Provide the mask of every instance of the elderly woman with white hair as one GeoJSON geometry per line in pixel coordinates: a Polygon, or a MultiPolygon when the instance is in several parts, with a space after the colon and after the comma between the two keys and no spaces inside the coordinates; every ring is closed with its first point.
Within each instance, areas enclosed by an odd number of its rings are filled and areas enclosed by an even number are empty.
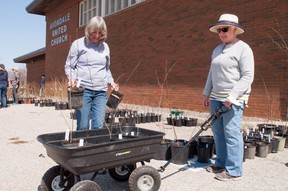
{"type": "Polygon", "coordinates": [[[208,172],[216,173],[216,179],[223,181],[232,180],[236,180],[242,177],[243,173],[243,138],[241,132],[241,125],[243,112],[248,103],[248,99],[251,91],[251,85],[254,79],[254,58],[252,49],[250,48],[248,44],[237,38],[237,35],[244,33],[243,27],[238,24],[238,16],[231,14],[222,14],[217,23],[209,27],[209,30],[214,33],[217,33],[222,43],[213,50],[211,65],[205,87],[203,91],[203,102],[204,106],[210,106],[210,110],[213,114],[218,107],[232,108],[213,124],[212,129],[215,142],[217,159],[213,165],[207,168],[208,172]]]}
{"type": "Polygon", "coordinates": [[[118,84],[115,83],[110,70],[110,50],[108,45],[105,41],[107,38],[107,27],[103,17],[96,16],[89,21],[85,28],[85,36],[75,40],[72,44],[66,60],[65,68],[65,72],[67,76],[69,86],[79,86],[85,88],[83,96],[83,104],[82,108],[76,110],[77,126],[77,130],[84,130],[89,129],[90,112],[92,120],[91,127],[93,129],[102,128],[104,123],[108,85],[111,85],[112,89],[118,90],[118,84]]]}

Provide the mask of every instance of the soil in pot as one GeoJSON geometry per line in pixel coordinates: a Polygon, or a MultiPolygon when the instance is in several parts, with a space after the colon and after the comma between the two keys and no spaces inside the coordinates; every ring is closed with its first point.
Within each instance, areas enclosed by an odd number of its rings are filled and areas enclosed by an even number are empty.
{"type": "Polygon", "coordinates": [[[189,152],[189,145],[188,145],[180,152],[179,152],[188,142],[185,140],[176,140],[176,141],[171,143],[171,155],[172,159],[171,162],[175,164],[186,164],[188,160],[189,152]],[[177,156],[174,155],[178,154],[177,155],[177,156]]]}
{"type": "Polygon", "coordinates": [[[256,145],[256,156],[262,158],[266,158],[268,154],[268,145],[266,143],[262,142],[257,142],[256,145]]]}
{"type": "Polygon", "coordinates": [[[158,160],[170,160],[171,158],[171,144],[172,140],[167,139],[163,139],[161,142],[158,150],[155,154],[155,159],[158,160]]]}

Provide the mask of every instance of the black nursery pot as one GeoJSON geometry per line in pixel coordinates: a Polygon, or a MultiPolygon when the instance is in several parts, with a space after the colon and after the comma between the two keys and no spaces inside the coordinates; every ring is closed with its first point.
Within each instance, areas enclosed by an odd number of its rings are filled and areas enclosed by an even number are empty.
{"type": "Polygon", "coordinates": [[[175,164],[186,164],[188,160],[189,154],[189,145],[188,145],[185,147],[185,145],[189,142],[185,140],[177,140],[171,143],[171,155],[172,159],[171,162],[175,164]],[[180,152],[179,152],[184,146],[185,148],[180,152]],[[174,155],[178,154],[177,155],[177,156],[174,155]]]}
{"type": "Polygon", "coordinates": [[[198,122],[197,118],[188,118],[186,119],[185,120],[185,126],[191,127],[192,126],[197,126],[197,120],[198,122]]]}
{"type": "Polygon", "coordinates": [[[245,149],[244,150],[244,154],[246,159],[253,159],[255,158],[256,150],[256,144],[253,142],[245,142],[244,145],[245,149]]]}
{"type": "Polygon", "coordinates": [[[271,139],[271,141],[269,145],[269,151],[271,151],[271,153],[277,153],[278,151],[280,140],[276,138],[272,138],[274,139],[271,139]]]}
{"type": "Polygon", "coordinates": [[[155,153],[155,157],[153,157],[157,160],[170,160],[171,158],[171,146],[172,140],[166,139],[164,139],[160,144],[158,151],[155,153]]]}
{"type": "Polygon", "coordinates": [[[197,156],[198,152],[197,151],[198,140],[195,140],[191,142],[189,146],[189,158],[194,158],[192,157],[197,156]]]}
{"type": "Polygon", "coordinates": [[[177,127],[181,127],[182,125],[182,119],[180,118],[173,118],[174,125],[177,127]]]}
{"type": "Polygon", "coordinates": [[[110,108],[116,109],[118,105],[119,105],[122,100],[124,96],[125,95],[117,91],[113,90],[110,94],[107,102],[106,105],[110,108]]]}
{"type": "Polygon", "coordinates": [[[172,125],[172,120],[173,122],[172,117],[167,117],[167,123],[168,125],[172,125]]]}
{"type": "Polygon", "coordinates": [[[256,156],[262,158],[266,158],[268,154],[268,144],[267,144],[263,142],[257,142],[256,145],[256,156]]]}
{"type": "Polygon", "coordinates": [[[213,157],[214,151],[214,140],[212,136],[201,136],[203,137],[199,137],[198,142],[197,150],[198,158],[198,162],[203,163],[207,163],[211,161],[209,160],[213,157]]]}
{"type": "MultiPolygon", "coordinates": [[[[60,106],[60,102],[55,102],[55,110],[60,110],[61,109],[60,106]]],[[[41,103],[41,102],[40,101],[40,103],[41,103]]]]}

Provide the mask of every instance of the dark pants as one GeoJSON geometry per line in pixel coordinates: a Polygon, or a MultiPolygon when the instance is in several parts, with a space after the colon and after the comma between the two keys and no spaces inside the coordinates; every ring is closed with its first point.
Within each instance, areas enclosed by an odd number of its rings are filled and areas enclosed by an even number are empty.
{"type": "Polygon", "coordinates": [[[17,104],[18,102],[18,90],[19,86],[15,85],[13,85],[12,92],[13,98],[13,102],[17,104]]]}

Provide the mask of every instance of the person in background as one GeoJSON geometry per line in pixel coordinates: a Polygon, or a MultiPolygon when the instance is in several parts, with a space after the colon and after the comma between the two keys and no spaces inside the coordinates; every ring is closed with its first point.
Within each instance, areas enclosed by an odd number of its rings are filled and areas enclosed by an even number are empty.
{"type": "Polygon", "coordinates": [[[5,65],[4,64],[0,64],[0,95],[1,103],[0,101],[1,105],[0,108],[6,108],[7,106],[7,87],[9,86],[8,79],[8,74],[5,68],[5,65]]]}
{"type": "Polygon", "coordinates": [[[45,88],[45,83],[46,83],[45,79],[45,75],[41,75],[40,84],[39,96],[42,96],[42,94],[45,88]]]}
{"type": "Polygon", "coordinates": [[[209,27],[209,30],[214,33],[217,33],[222,43],[213,50],[211,65],[205,87],[203,91],[203,102],[204,106],[210,106],[210,112],[214,113],[218,107],[231,108],[231,109],[215,122],[212,127],[212,131],[214,136],[217,157],[215,163],[211,166],[207,168],[208,172],[216,173],[215,178],[222,181],[232,180],[236,180],[241,178],[243,174],[243,139],[241,131],[241,125],[244,108],[247,107],[249,95],[251,91],[251,85],[254,79],[254,59],[253,52],[249,45],[237,38],[237,35],[244,33],[243,27],[238,24],[238,16],[231,14],[222,14],[217,23],[209,27]]]}
{"type": "Polygon", "coordinates": [[[13,67],[12,70],[12,75],[11,79],[12,83],[12,92],[13,100],[13,104],[18,104],[18,90],[20,86],[20,77],[19,68],[17,67],[13,67]]]}
{"type": "Polygon", "coordinates": [[[71,46],[66,61],[65,70],[68,80],[68,86],[76,86],[85,88],[83,96],[83,104],[82,108],[76,110],[77,130],[84,130],[89,129],[89,116],[91,112],[91,119],[92,117],[91,128],[93,129],[102,128],[104,122],[107,97],[107,90],[109,83],[113,89],[118,90],[119,86],[115,83],[110,70],[110,50],[108,45],[105,41],[107,37],[107,27],[103,17],[96,16],[89,21],[85,28],[85,36],[75,40],[71,46]]]}

